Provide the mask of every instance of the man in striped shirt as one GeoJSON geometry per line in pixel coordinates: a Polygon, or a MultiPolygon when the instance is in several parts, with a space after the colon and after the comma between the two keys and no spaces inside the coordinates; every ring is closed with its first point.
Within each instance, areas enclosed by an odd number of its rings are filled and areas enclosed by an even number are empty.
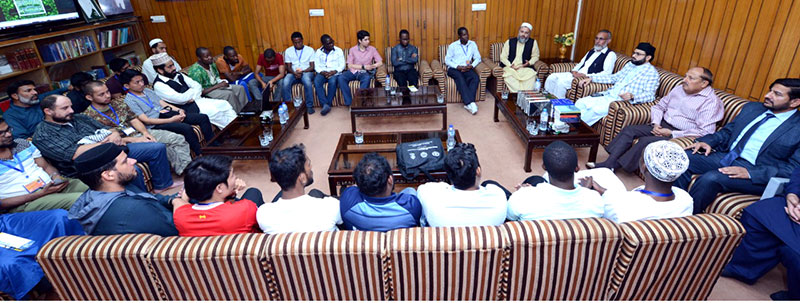
{"type": "Polygon", "coordinates": [[[625,127],[611,142],[607,148],[609,155],[606,161],[598,163],[589,162],[586,166],[590,168],[601,167],[614,169],[621,168],[629,172],[634,172],[638,169],[639,159],[645,147],[652,142],[673,138],[690,136],[699,137],[713,133],[716,128],[716,123],[723,118],[724,107],[721,101],[712,88],[713,75],[708,69],[701,67],[695,67],[688,70],[681,85],[675,87],[670,93],[651,108],[651,125],[633,125],[625,127]],[[638,143],[632,146],[633,140],[639,138],[638,143]]]}

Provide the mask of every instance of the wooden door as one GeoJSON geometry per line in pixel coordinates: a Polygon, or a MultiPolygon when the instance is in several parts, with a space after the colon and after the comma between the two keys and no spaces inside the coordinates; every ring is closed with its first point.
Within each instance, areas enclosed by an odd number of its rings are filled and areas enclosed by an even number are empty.
{"type": "Polygon", "coordinates": [[[453,10],[456,0],[387,0],[387,46],[395,46],[398,42],[398,36],[400,29],[407,29],[410,33],[411,43],[419,48],[422,58],[428,61],[438,59],[437,50],[438,45],[447,44],[455,40],[454,14],[453,10]]]}

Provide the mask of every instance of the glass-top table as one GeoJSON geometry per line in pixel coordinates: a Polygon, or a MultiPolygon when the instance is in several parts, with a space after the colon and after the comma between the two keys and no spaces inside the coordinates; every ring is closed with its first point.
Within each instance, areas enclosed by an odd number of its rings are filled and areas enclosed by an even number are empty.
{"type": "Polygon", "coordinates": [[[354,133],[357,130],[356,125],[356,117],[362,117],[388,116],[403,115],[430,114],[442,114],[442,130],[446,130],[447,126],[447,114],[445,102],[439,103],[437,98],[440,94],[439,89],[434,86],[419,86],[416,92],[411,92],[408,87],[397,87],[394,95],[382,87],[378,88],[369,88],[357,90],[351,108],[351,128],[354,133]]]}

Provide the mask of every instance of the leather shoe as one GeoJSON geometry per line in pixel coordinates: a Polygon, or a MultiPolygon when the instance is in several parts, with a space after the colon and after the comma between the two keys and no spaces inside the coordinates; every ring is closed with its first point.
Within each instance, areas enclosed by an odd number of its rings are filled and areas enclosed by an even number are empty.
{"type": "Polygon", "coordinates": [[[779,291],[770,295],[770,298],[774,301],[781,301],[796,300],[795,298],[791,298],[788,291],[779,291]]]}

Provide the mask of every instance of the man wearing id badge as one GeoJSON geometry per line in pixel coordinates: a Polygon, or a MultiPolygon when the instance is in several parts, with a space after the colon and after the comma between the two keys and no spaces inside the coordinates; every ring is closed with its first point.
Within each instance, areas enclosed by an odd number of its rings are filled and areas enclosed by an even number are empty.
{"type": "Polygon", "coordinates": [[[149,129],[140,121],[128,106],[124,103],[124,99],[119,98],[112,100],[110,93],[106,85],[98,81],[92,81],[85,85],[83,91],[86,92],[86,99],[91,102],[90,107],[83,113],[104,125],[117,130],[125,136],[140,140],[145,140],[142,142],[159,142],[165,144],[167,149],[167,157],[173,170],[176,174],[181,175],[186,167],[191,161],[190,149],[189,145],[183,136],[167,130],[149,129]]]}
{"type": "Polygon", "coordinates": [[[447,52],[445,58],[445,62],[447,66],[447,75],[453,79],[464,104],[464,108],[473,115],[477,114],[478,108],[476,102],[476,94],[480,84],[480,79],[477,73],[473,70],[481,61],[481,57],[477,45],[474,41],[469,40],[469,34],[467,28],[461,27],[457,31],[459,39],[448,46],[447,52]]]}
{"type": "Polygon", "coordinates": [[[13,139],[11,127],[0,116],[0,209],[13,213],[55,209],[69,209],[77,199],[88,187],[77,179],[71,179],[60,176],[57,170],[44,159],[38,149],[25,139],[13,139]]]}

